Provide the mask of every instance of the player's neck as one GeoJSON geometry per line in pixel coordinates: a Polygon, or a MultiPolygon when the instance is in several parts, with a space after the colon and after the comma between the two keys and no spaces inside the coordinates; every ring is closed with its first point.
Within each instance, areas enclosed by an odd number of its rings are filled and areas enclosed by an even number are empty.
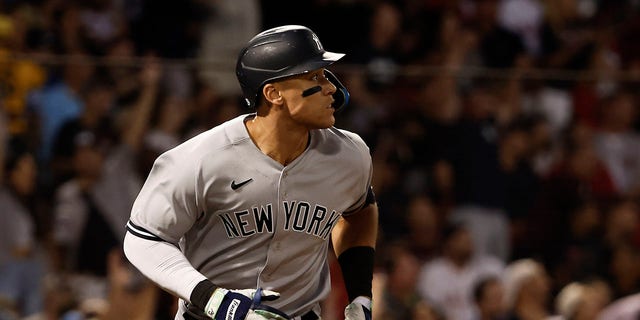
{"type": "Polygon", "coordinates": [[[277,121],[271,118],[261,117],[256,117],[245,123],[250,136],[256,146],[265,154],[285,166],[290,163],[303,153],[307,146],[309,141],[309,130],[298,127],[293,127],[277,121]]]}

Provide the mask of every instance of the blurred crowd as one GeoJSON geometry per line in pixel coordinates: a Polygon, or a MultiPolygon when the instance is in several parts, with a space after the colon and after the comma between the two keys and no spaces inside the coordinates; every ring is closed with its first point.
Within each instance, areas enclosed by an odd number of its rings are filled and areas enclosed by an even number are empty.
{"type": "MultiPolygon", "coordinates": [[[[616,320],[640,318],[640,41],[640,1],[628,0],[353,0],[267,1],[249,0],[0,0],[0,183],[0,319],[109,319],[172,320],[176,300],[129,266],[120,249],[129,210],[156,156],[189,138],[248,110],[243,108],[234,71],[237,52],[251,36],[266,28],[284,24],[304,24],[316,32],[328,50],[348,54],[332,68],[351,92],[350,106],[337,115],[337,126],[357,132],[369,144],[374,162],[373,185],[380,209],[380,227],[374,283],[374,319],[384,320],[504,320],[519,319],[616,320]]],[[[341,320],[346,297],[332,256],[333,289],[323,308],[323,320],[341,320]]]]}

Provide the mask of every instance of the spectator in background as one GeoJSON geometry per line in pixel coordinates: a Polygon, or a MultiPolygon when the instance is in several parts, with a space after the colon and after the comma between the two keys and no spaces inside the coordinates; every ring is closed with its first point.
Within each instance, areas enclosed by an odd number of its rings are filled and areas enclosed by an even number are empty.
{"type": "Polygon", "coordinates": [[[602,299],[602,296],[598,293],[596,288],[588,283],[573,282],[564,286],[560,292],[556,296],[554,305],[557,314],[561,316],[563,320],[596,320],[609,301],[602,299]]]}
{"type": "Polygon", "coordinates": [[[52,170],[53,182],[53,187],[56,187],[70,178],[73,172],[72,163],[72,159],[75,146],[74,138],[79,132],[88,131],[96,135],[98,140],[107,145],[113,144],[116,140],[115,125],[112,118],[115,104],[116,94],[111,80],[96,76],[89,80],[83,87],[80,97],[84,107],[78,116],[69,119],[62,123],[54,139],[50,168],[52,170]]]}
{"type": "MultiPolygon", "coordinates": [[[[131,267],[129,263],[120,251],[113,251],[108,254],[106,261],[107,265],[108,293],[107,298],[108,306],[103,316],[98,318],[108,320],[128,319],[135,320],[169,320],[169,314],[157,314],[158,310],[165,310],[159,304],[163,302],[160,299],[161,289],[145,279],[131,267]]],[[[167,313],[172,311],[172,307],[167,307],[167,313]]]]}
{"type": "Polygon", "coordinates": [[[506,320],[506,310],[504,302],[504,284],[499,276],[488,276],[477,281],[473,288],[473,295],[475,307],[475,312],[471,319],[476,320],[506,320]]]}
{"type": "MultiPolygon", "coordinates": [[[[573,0],[541,0],[544,9],[544,13],[539,35],[541,42],[540,48],[535,65],[540,68],[574,70],[585,70],[592,66],[593,57],[597,49],[598,32],[604,29],[599,30],[593,27],[589,13],[580,11],[579,1],[573,0]]],[[[583,114],[576,114],[579,110],[575,110],[572,92],[575,83],[561,78],[555,78],[538,82],[537,88],[531,95],[533,102],[530,106],[531,111],[540,112],[546,116],[555,135],[559,135],[570,126],[572,121],[583,114]]]]}
{"type": "Polygon", "coordinates": [[[442,217],[448,216],[455,204],[455,173],[451,163],[444,159],[438,159],[431,167],[429,172],[430,176],[427,193],[432,201],[432,203],[442,217]]]}
{"type": "Polygon", "coordinates": [[[41,313],[22,320],[43,320],[48,319],[71,320],[87,320],[91,319],[112,320],[119,320],[123,319],[132,320],[171,320],[175,301],[164,301],[160,294],[161,290],[150,282],[143,279],[130,266],[120,251],[111,251],[106,258],[107,282],[107,296],[104,300],[82,301],[67,278],[61,277],[57,274],[50,274],[45,280],[43,285],[46,296],[46,308],[41,313]]]}
{"type": "Polygon", "coordinates": [[[244,107],[241,103],[241,98],[238,96],[230,96],[220,95],[214,86],[203,80],[195,82],[192,98],[190,96],[188,102],[192,105],[188,109],[187,118],[181,130],[182,138],[184,140],[191,138],[198,134],[203,132],[214,126],[222,123],[239,115],[244,111],[244,107]]]}
{"type": "MultiPolygon", "coordinates": [[[[369,5],[362,3],[350,3],[341,14],[351,13],[350,18],[360,19],[364,23],[355,29],[351,28],[347,33],[355,36],[351,38],[333,37],[336,41],[340,41],[350,53],[344,57],[346,63],[350,63],[357,67],[361,72],[347,72],[341,75],[341,70],[337,70],[348,86],[351,93],[350,107],[340,111],[342,115],[337,119],[339,125],[358,132],[374,150],[376,145],[380,143],[380,152],[375,156],[380,161],[391,161],[390,165],[394,166],[400,161],[404,161],[397,154],[399,147],[394,146],[395,122],[391,119],[395,107],[401,107],[395,102],[388,99],[400,63],[398,42],[401,35],[401,22],[402,15],[397,4],[390,1],[383,1],[369,5]],[[381,129],[386,134],[380,134],[381,129]]],[[[316,10],[329,11],[338,5],[318,4],[316,10]]],[[[323,23],[321,30],[335,30],[336,26],[326,25],[326,19],[321,19],[323,23]]],[[[312,16],[316,16],[316,11],[311,11],[312,16]]]]}
{"type": "Polygon", "coordinates": [[[507,179],[507,189],[505,201],[505,209],[509,217],[510,239],[511,247],[510,260],[517,259],[530,255],[528,228],[530,223],[529,218],[542,190],[542,186],[544,174],[540,171],[545,169],[540,166],[547,166],[555,159],[557,150],[552,144],[547,122],[537,114],[520,114],[518,117],[501,129],[499,147],[500,165],[507,179]]]}
{"type": "Polygon", "coordinates": [[[539,196],[527,219],[526,242],[525,246],[529,248],[528,256],[541,258],[546,263],[554,257],[557,244],[562,242],[561,236],[569,229],[568,222],[569,213],[582,199],[591,199],[599,204],[616,197],[616,191],[608,171],[594,150],[593,142],[592,129],[583,123],[574,123],[567,131],[564,136],[563,153],[553,166],[549,174],[543,178],[539,196]]]}
{"type": "Polygon", "coordinates": [[[461,223],[449,223],[443,228],[442,251],[440,256],[428,261],[422,265],[417,286],[420,294],[435,308],[443,313],[447,319],[470,319],[474,311],[473,288],[477,281],[488,276],[500,276],[504,269],[504,263],[497,258],[486,253],[475,250],[468,226],[461,223]]]}
{"type": "MultiPolygon", "coordinates": [[[[588,248],[590,250],[589,255],[583,255],[587,258],[591,255],[591,259],[596,259],[595,264],[596,270],[592,273],[607,282],[612,299],[619,299],[627,295],[637,293],[640,289],[640,272],[637,267],[640,263],[640,252],[635,241],[640,220],[640,216],[637,203],[632,199],[623,197],[614,199],[602,206],[601,228],[598,239],[599,243],[597,246],[588,248]]],[[[575,266],[574,272],[578,275],[588,275],[584,272],[592,270],[593,264],[586,264],[582,266],[575,266]]],[[[558,276],[558,280],[564,279],[558,276]]],[[[583,280],[579,278],[574,280],[583,280]]]]}
{"type": "Polygon", "coordinates": [[[394,112],[388,116],[394,121],[389,127],[400,133],[396,139],[404,143],[398,147],[403,155],[402,174],[407,177],[402,184],[406,194],[413,196],[425,193],[429,195],[443,215],[448,215],[456,207],[458,199],[455,193],[458,187],[452,159],[459,134],[458,123],[462,114],[463,100],[457,86],[457,69],[463,66],[475,48],[477,41],[476,34],[472,31],[463,28],[457,15],[453,11],[431,12],[424,3],[423,13],[432,18],[433,30],[430,37],[433,41],[422,57],[423,63],[443,66],[447,71],[434,73],[428,72],[422,77],[414,77],[403,75],[398,78],[396,85],[397,90],[405,92],[403,100],[391,99],[397,102],[391,107],[394,112]]]}
{"type": "Polygon", "coordinates": [[[398,5],[391,1],[381,1],[373,4],[369,18],[369,28],[366,35],[353,43],[353,47],[347,50],[351,53],[345,57],[345,62],[363,65],[366,71],[367,86],[372,90],[379,90],[388,89],[396,79],[398,70],[403,62],[400,43],[402,27],[402,14],[398,5]]]}
{"type": "MultiPolygon", "coordinates": [[[[573,82],[570,89],[573,102],[574,121],[584,122],[593,127],[597,128],[603,116],[601,108],[602,100],[608,100],[612,96],[617,96],[619,91],[634,92],[625,87],[629,86],[614,75],[624,70],[622,66],[620,48],[621,44],[617,42],[615,34],[617,28],[610,25],[616,25],[619,18],[611,16],[607,18],[608,13],[602,13],[603,18],[599,18],[602,27],[594,30],[595,36],[593,47],[584,54],[584,72],[593,75],[589,77],[580,77],[573,82]]],[[[592,4],[599,6],[606,6],[606,1],[601,4],[592,4]]],[[[621,30],[626,27],[619,26],[621,30]]]]}
{"type": "Polygon", "coordinates": [[[422,195],[418,195],[411,198],[408,204],[405,220],[406,227],[408,231],[403,238],[407,240],[407,248],[414,257],[417,258],[420,264],[424,263],[439,255],[440,241],[442,225],[444,221],[444,217],[434,205],[430,198],[422,195]]]}
{"type": "Polygon", "coordinates": [[[8,5],[0,15],[0,24],[4,25],[0,34],[0,83],[0,106],[8,116],[8,131],[13,135],[23,135],[28,133],[28,114],[26,105],[28,92],[43,85],[47,76],[47,70],[39,64],[24,58],[13,58],[15,54],[38,53],[41,49],[41,43],[28,37],[32,31],[32,20],[28,14],[29,6],[24,4],[8,5]]]}
{"type": "Polygon", "coordinates": [[[231,0],[204,2],[202,9],[210,14],[202,17],[201,32],[198,36],[198,47],[196,55],[207,64],[207,68],[199,68],[196,77],[207,83],[210,87],[215,89],[217,95],[226,97],[239,96],[241,92],[235,76],[235,66],[237,54],[244,45],[247,39],[258,33],[262,26],[261,11],[263,4],[257,0],[236,1],[231,0]]]}
{"type": "Polygon", "coordinates": [[[422,314],[430,315],[432,319],[439,315],[436,311],[418,291],[418,279],[421,263],[410,250],[407,243],[398,241],[387,245],[381,251],[383,252],[382,263],[383,270],[377,274],[376,279],[378,292],[374,293],[378,297],[374,302],[372,309],[374,319],[402,320],[409,319],[424,319],[417,316],[422,314]]]}
{"type": "Polygon", "coordinates": [[[629,197],[619,197],[612,200],[604,205],[603,222],[604,228],[602,238],[607,248],[614,248],[619,246],[632,245],[630,246],[640,247],[640,244],[637,243],[638,233],[638,226],[640,222],[640,208],[635,198],[629,197]]]}
{"type": "Polygon", "coordinates": [[[545,116],[539,113],[527,113],[526,117],[530,120],[530,133],[528,141],[529,145],[529,157],[532,166],[537,176],[541,178],[547,176],[552,165],[554,165],[561,152],[561,147],[559,147],[557,139],[553,134],[549,123],[545,116]]]}
{"type": "MultiPolygon", "coordinates": [[[[588,57],[592,50],[596,39],[596,31],[593,26],[589,24],[589,13],[579,11],[579,1],[573,0],[543,0],[544,14],[544,18],[540,35],[542,42],[539,60],[541,66],[549,68],[571,69],[576,70],[585,67],[588,62],[588,57]]],[[[566,88],[567,82],[554,83],[556,87],[566,88]]]]}
{"type": "Polygon", "coordinates": [[[528,52],[525,47],[522,39],[519,35],[504,27],[499,23],[498,14],[500,0],[481,0],[476,2],[475,14],[472,23],[473,28],[479,32],[480,43],[479,44],[479,53],[482,65],[491,68],[510,68],[523,63],[522,59],[529,59],[528,52]]]}
{"type": "Polygon", "coordinates": [[[82,29],[82,22],[80,16],[80,4],[72,2],[60,2],[52,1],[44,6],[46,30],[52,32],[46,36],[51,37],[51,51],[57,54],[71,55],[80,52],[89,55],[89,52],[85,46],[84,33],[82,29]]]}
{"type": "Polygon", "coordinates": [[[540,189],[540,178],[534,170],[531,155],[533,146],[530,144],[533,127],[532,119],[527,116],[520,116],[499,128],[498,149],[498,156],[500,174],[504,176],[505,181],[504,202],[503,206],[508,218],[510,234],[509,240],[510,248],[509,257],[513,256],[515,247],[518,243],[519,232],[536,200],[540,189]]]}
{"type": "MultiPolygon", "coordinates": [[[[80,97],[84,86],[94,74],[95,67],[90,61],[86,54],[77,52],[70,55],[71,61],[61,67],[59,77],[55,78],[43,87],[33,91],[29,95],[29,103],[31,111],[34,115],[36,123],[31,124],[32,128],[40,128],[39,135],[36,139],[39,143],[38,152],[38,161],[42,168],[46,168],[51,158],[55,138],[61,126],[68,120],[78,117],[84,111],[84,103],[80,97]]],[[[51,177],[43,177],[47,180],[51,177]]]]}
{"type": "Polygon", "coordinates": [[[478,36],[476,32],[463,27],[459,18],[453,11],[443,11],[436,15],[437,24],[432,48],[425,53],[424,64],[444,67],[448,72],[427,73],[422,77],[418,78],[419,82],[414,85],[418,88],[414,98],[419,116],[426,121],[426,129],[430,129],[430,123],[437,132],[429,134],[422,138],[436,147],[436,158],[448,149],[440,149],[448,143],[451,138],[445,139],[455,132],[455,127],[451,128],[453,124],[457,123],[462,115],[464,102],[458,87],[460,81],[455,70],[465,65],[477,48],[478,36]],[[434,139],[440,132],[444,136],[439,139],[434,139]]]}
{"type": "Polygon", "coordinates": [[[154,160],[162,153],[176,146],[185,140],[185,124],[193,108],[191,100],[178,96],[172,95],[168,95],[160,93],[156,103],[156,107],[151,115],[149,128],[144,135],[142,149],[139,158],[141,162],[141,171],[146,174],[151,170],[154,160]]]}
{"type": "Polygon", "coordinates": [[[543,264],[535,260],[528,258],[515,260],[509,263],[506,267],[502,276],[505,286],[505,299],[507,311],[507,319],[512,320],[535,320],[548,319],[553,316],[549,306],[552,296],[550,278],[543,264]]]}
{"type": "Polygon", "coordinates": [[[97,301],[101,303],[95,312],[102,313],[105,306],[108,291],[106,278],[107,256],[111,251],[116,249],[124,236],[116,227],[121,225],[123,219],[118,216],[118,207],[122,208],[126,198],[113,195],[126,193],[127,189],[112,189],[108,187],[113,184],[112,179],[131,180],[127,171],[106,172],[105,160],[110,154],[91,131],[81,131],[74,137],[75,149],[73,153],[73,176],[56,189],[54,201],[54,221],[53,232],[56,251],[55,272],[65,275],[65,281],[69,281],[80,302],[97,301]]]}
{"type": "Polygon", "coordinates": [[[617,246],[611,249],[609,255],[605,256],[607,263],[607,267],[605,277],[611,285],[613,299],[618,299],[640,292],[640,270],[638,267],[640,264],[640,250],[636,247],[627,244],[617,246]]]}
{"type": "Polygon", "coordinates": [[[84,42],[91,54],[101,56],[105,54],[113,42],[129,33],[129,29],[126,23],[125,12],[119,8],[114,0],[91,0],[80,2],[79,13],[78,11],[81,35],[84,42]]]}
{"type": "Polygon", "coordinates": [[[456,207],[451,211],[450,218],[465,223],[469,226],[477,252],[492,255],[506,262],[511,254],[508,214],[506,210],[507,188],[507,175],[501,166],[499,155],[499,146],[500,140],[499,129],[502,124],[498,122],[497,98],[491,84],[487,81],[477,79],[465,94],[466,108],[464,117],[457,127],[457,133],[452,161],[455,173],[456,199],[456,207]]]}
{"type": "MultiPolygon", "coordinates": [[[[139,92],[141,84],[140,79],[136,75],[139,71],[135,65],[123,63],[124,64],[114,63],[103,66],[103,76],[118,81],[113,81],[114,88],[117,100],[116,105],[127,105],[134,101],[136,96],[139,92]]],[[[115,61],[125,61],[137,58],[136,45],[131,38],[123,36],[112,41],[106,49],[105,58],[115,61]]],[[[153,56],[153,53],[146,53],[145,57],[153,56]]]]}
{"type": "Polygon", "coordinates": [[[497,12],[499,24],[505,28],[519,35],[522,40],[523,45],[529,55],[535,59],[540,54],[541,48],[541,40],[540,36],[541,28],[544,16],[544,8],[541,0],[505,0],[500,2],[497,12]]]}
{"type": "Polygon", "coordinates": [[[402,180],[401,161],[398,157],[396,146],[392,137],[386,136],[379,143],[373,156],[374,170],[372,180],[372,186],[382,209],[380,214],[379,231],[379,237],[385,241],[390,241],[401,237],[407,232],[405,219],[408,196],[402,191],[402,180]]]}
{"type": "Polygon", "coordinates": [[[568,208],[568,219],[567,228],[561,237],[559,237],[560,241],[555,246],[556,251],[550,255],[548,265],[549,271],[555,281],[554,282],[555,291],[559,291],[564,286],[577,281],[582,281],[600,275],[599,269],[602,257],[602,252],[604,244],[602,240],[603,230],[602,226],[604,220],[599,203],[592,199],[577,199],[574,207],[568,208]]]}
{"type": "Polygon", "coordinates": [[[4,168],[5,176],[0,187],[0,250],[0,312],[5,311],[15,314],[16,319],[34,315],[42,311],[44,306],[42,282],[47,266],[44,256],[36,235],[36,222],[34,218],[33,203],[37,178],[37,168],[34,156],[24,141],[20,137],[15,137],[6,144],[7,151],[4,168]]]}
{"type": "MultiPolygon", "coordinates": [[[[149,125],[149,119],[158,88],[161,71],[160,66],[151,61],[146,64],[140,75],[145,85],[139,95],[137,103],[128,110],[127,120],[120,129],[117,143],[105,146],[101,144],[100,137],[90,130],[79,131],[73,138],[74,148],[72,159],[74,172],[73,177],[55,189],[54,208],[54,239],[57,249],[56,271],[66,277],[77,295],[82,309],[91,308],[101,314],[107,311],[105,304],[108,295],[107,259],[110,254],[121,247],[124,236],[124,229],[132,204],[142,185],[142,179],[138,168],[137,156],[141,149],[143,136],[149,125]],[[83,305],[91,301],[99,301],[98,307],[83,305]]],[[[132,279],[141,282],[146,281],[136,272],[139,277],[132,279]]]]}
{"type": "Polygon", "coordinates": [[[634,129],[634,125],[638,119],[638,103],[635,93],[625,90],[620,90],[605,98],[599,109],[599,122],[594,132],[595,150],[598,156],[604,163],[610,173],[617,191],[621,195],[635,196],[640,195],[640,134],[634,129]]]}

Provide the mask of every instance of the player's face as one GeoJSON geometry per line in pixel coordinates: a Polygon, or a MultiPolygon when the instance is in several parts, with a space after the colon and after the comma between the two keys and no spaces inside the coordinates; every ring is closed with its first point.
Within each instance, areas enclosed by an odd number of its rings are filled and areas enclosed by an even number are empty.
{"type": "Polygon", "coordinates": [[[281,82],[280,89],[281,94],[285,101],[285,105],[292,120],[310,129],[325,128],[333,126],[335,122],[334,113],[335,109],[331,105],[334,100],[332,95],[336,92],[336,87],[326,78],[324,69],[318,69],[309,73],[289,78],[281,82]],[[320,90],[307,96],[303,96],[303,92],[308,89],[319,86],[320,90]]]}

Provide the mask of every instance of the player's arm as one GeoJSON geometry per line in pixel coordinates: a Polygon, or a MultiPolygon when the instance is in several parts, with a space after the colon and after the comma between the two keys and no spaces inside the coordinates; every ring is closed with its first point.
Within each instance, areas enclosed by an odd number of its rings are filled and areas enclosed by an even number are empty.
{"type": "Polygon", "coordinates": [[[174,245],[155,237],[149,233],[142,233],[143,229],[132,225],[129,221],[128,230],[124,242],[124,251],[130,262],[146,276],[165,290],[188,302],[200,313],[214,319],[243,319],[253,313],[260,315],[264,318],[281,320],[288,319],[286,315],[275,309],[260,304],[261,301],[275,300],[280,295],[276,292],[265,290],[248,289],[240,290],[231,290],[217,287],[202,274],[195,269],[179,249],[174,245]]]}
{"type": "Polygon", "coordinates": [[[372,284],[375,249],[378,227],[378,210],[373,192],[371,188],[364,206],[357,211],[342,217],[332,231],[332,244],[340,265],[350,303],[345,312],[346,320],[357,319],[371,319],[370,315],[372,292],[372,284]]]}
{"type": "Polygon", "coordinates": [[[348,249],[361,246],[368,247],[375,249],[378,229],[378,208],[376,203],[370,203],[358,211],[347,216],[343,216],[338,222],[332,232],[332,238],[334,250],[338,257],[348,249]]]}
{"type": "Polygon", "coordinates": [[[196,270],[189,262],[179,248],[174,245],[159,239],[155,239],[147,233],[145,238],[143,234],[139,233],[134,229],[130,229],[125,236],[123,249],[126,256],[129,261],[148,278],[170,293],[186,301],[190,301],[190,297],[197,284],[205,280],[207,278],[196,270]]]}

